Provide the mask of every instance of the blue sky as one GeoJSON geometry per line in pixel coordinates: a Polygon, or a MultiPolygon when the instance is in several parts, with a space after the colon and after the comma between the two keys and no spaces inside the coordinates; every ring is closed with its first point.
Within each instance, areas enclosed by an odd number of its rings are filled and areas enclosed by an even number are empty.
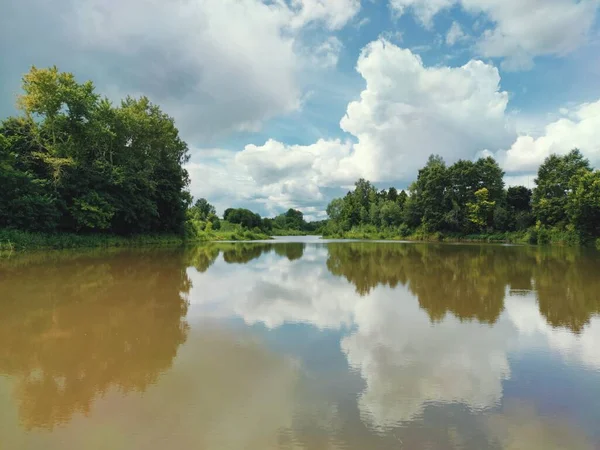
{"type": "Polygon", "coordinates": [[[310,217],[320,218],[331,197],[343,194],[359,176],[383,186],[407,187],[429,154],[438,153],[450,163],[460,158],[473,159],[488,153],[496,157],[506,171],[506,182],[531,184],[538,164],[552,152],[563,153],[577,146],[596,166],[600,161],[600,29],[598,23],[599,0],[176,0],[170,3],[153,0],[60,0],[50,4],[42,0],[24,0],[7,4],[0,19],[0,117],[12,114],[22,74],[31,66],[57,65],[81,79],[93,79],[99,92],[116,101],[126,95],[146,95],[174,117],[193,154],[189,167],[192,194],[208,198],[220,211],[231,206],[246,206],[268,216],[294,206],[310,217]]]}

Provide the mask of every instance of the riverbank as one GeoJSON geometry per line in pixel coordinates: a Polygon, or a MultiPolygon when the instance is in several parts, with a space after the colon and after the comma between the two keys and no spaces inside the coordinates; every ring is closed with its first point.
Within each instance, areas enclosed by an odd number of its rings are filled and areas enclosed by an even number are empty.
{"type": "Polygon", "coordinates": [[[323,238],[340,239],[385,240],[397,240],[431,242],[446,242],[501,243],[541,245],[576,246],[594,246],[600,250],[600,239],[592,240],[586,240],[575,232],[543,228],[531,228],[527,230],[515,232],[482,233],[478,234],[443,233],[442,232],[428,233],[418,231],[404,235],[398,233],[394,230],[377,230],[356,228],[347,232],[328,235],[324,233],[323,238]]]}
{"type": "Polygon", "coordinates": [[[192,237],[188,237],[177,235],[136,235],[127,237],[114,235],[93,234],[55,233],[37,233],[8,229],[0,229],[0,252],[6,252],[49,249],[102,248],[156,246],[175,246],[198,242],[216,241],[269,240],[272,236],[247,230],[222,231],[216,230],[205,232],[201,232],[192,237]]]}

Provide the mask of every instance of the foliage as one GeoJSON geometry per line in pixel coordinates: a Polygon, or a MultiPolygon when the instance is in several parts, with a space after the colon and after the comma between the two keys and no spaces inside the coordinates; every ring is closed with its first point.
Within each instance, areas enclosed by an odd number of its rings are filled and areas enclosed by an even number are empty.
{"type": "Polygon", "coordinates": [[[475,202],[470,202],[466,204],[469,211],[469,220],[481,229],[485,229],[493,224],[492,223],[494,210],[496,203],[495,201],[489,201],[489,192],[487,188],[483,188],[475,192],[475,202]]]}
{"type": "Polygon", "coordinates": [[[571,245],[593,241],[600,236],[600,172],[591,170],[589,163],[577,149],[565,155],[551,155],[540,167],[534,191],[522,186],[514,186],[504,189],[503,172],[496,161],[489,157],[473,161],[460,160],[448,167],[441,157],[432,155],[409,188],[409,193],[392,188],[378,192],[370,182],[363,179],[357,181],[354,189],[343,197],[332,200],[327,208],[329,220],[323,231],[326,236],[347,238],[440,240],[446,239],[502,240],[506,241],[571,245]]]}
{"type": "Polygon", "coordinates": [[[96,94],[92,82],[78,83],[72,74],[58,71],[56,67],[41,70],[34,67],[23,78],[23,93],[17,101],[23,116],[7,118],[0,125],[0,184],[4,187],[0,202],[0,227],[32,232],[61,233],[101,233],[124,235],[183,232],[189,195],[186,190],[189,176],[182,165],[188,160],[188,147],[180,138],[173,120],[144,97],[137,99],[127,97],[118,107],[96,94]]]}
{"type": "Polygon", "coordinates": [[[553,155],[549,156],[540,167],[535,181],[537,185],[533,192],[533,211],[538,221],[547,226],[556,226],[560,228],[565,228],[568,222],[567,211],[568,198],[573,185],[572,178],[590,171],[590,164],[576,148],[565,156],[553,155]]]}
{"type": "Polygon", "coordinates": [[[586,235],[594,237],[600,236],[600,171],[588,171],[584,170],[570,179],[570,193],[567,205],[567,213],[571,223],[579,230],[586,235]]]}

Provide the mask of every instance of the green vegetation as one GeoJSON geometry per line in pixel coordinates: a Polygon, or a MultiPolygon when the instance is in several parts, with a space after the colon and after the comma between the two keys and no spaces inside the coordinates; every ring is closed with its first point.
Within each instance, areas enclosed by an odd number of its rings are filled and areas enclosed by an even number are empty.
{"type": "Polygon", "coordinates": [[[448,167],[440,156],[431,156],[407,192],[393,189],[379,191],[368,181],[360,178],[354,191],[330,203],[327,209],[329,221],[306,222],[301,211],[292,209],[271,219],[242,208],[228,208],[220,220],[214,207],[203,197],[194,203],[187,189],[189,179],[183,164],[189,160],[187,144],[181,140],[173,119],[144,97],[137,99],[127,97],[117,107],[95,92],[93,82],[78,83],[72,74],[59,72],[57,68],[33,69],[23,77],[23,92],[17,100],[21,115],[0,122],[0,249],[94,247],[178,243],[186,241],[267,239],[271,235],[321,234],[331,237],[383,239],[472,240],[575,244],[600,242],[600,172],[594,170],[577,149],[564,156],[552,155],[540,167],[533,192],[522,186],[504,189],[503,172],[495,160],[489,157],[474,162],[461,160],[448,167]]]}
{"type": "Polygon", "coordinates": [[[431,156],[407,191],[398,192],[395,188],[379,191],[368,181],[361,179],[356,182],[355,189],[343,198],[334,199],[328,206],[329,221],[323,230],[324,236],[361,239],[385,239],[495,241],[529,243],[574,245],[597,242],[600,235],[600,171],[593,171],[589,163],[577,149],[563,156],[552,155],[540,166],[534,192],[523,186],[504,188],[504,173],[492,157],[482,158],[474,162],[461,160],[448,167],[440,156],[431,156]]]}
{"type": "Polygon", "coordinates": [[[1,229],[0,234],[0,251],[15,251],[37,249],[57,249],[80,248],[111,247],[130,247],[164,245],[181,245],[185,241],[181,235],[154,234],[144,234],[129,236],[123,236],[108,234],[97,234],[53,233],[30,232],[11,229],[1,229]]]}
{"type": "Polygon", "coordinates": [[[306,222],[302,212],[298,210],[292,209],[273,218],[261,218],[261,216],[247,209],[239,208],[227,208],[224,213],[224,220],[240,225],[244,228],[277,236],[293,236],[314,234],[318,234],[325,224],[325,221],[311,222],[306,222]]]}
{"type": "Polygon", "coordinates": [[[462,320],[491,324],[496,323],[503,311],[507,290],[513,295],[535,291],[541,315],[554,327],[564,327],[576,333],[580,332],[588,325],[591,318],[600,313],[600,279],[597,275],[600,269],[600,259],[595,251],[585,248],[481,245],[395,244],[382,245],[369,242],[328,243],[327,269],[334,275],[343,277],[354,285],[357,293],[364,296],[380,285],[393,287],[403,285],[418,298],[419,305],[429,316],[432,322],[442,321],[449,313],[462,320]]]}
{"type": "Polygon", "coordinates": [[[57,68],[39,69],[34,67],[23,78],[23,94],[17,99],[22,116],[5,119],[0,126],[0,183],[4,190],[0,202],[0,227],[30,232],[96,234],[127,236],[141,234],[182,234],[189,195],[186,190],[188,175],[182,166],[188,159],[188,147],[180,138],[173,120],[144,97],[137,99],[127,97],[118,107],[96,94],[92,82],[78,83],[72,74],[59,72],[57,68]]]}
{"type": "Polygon", "coordinates": [[[57,68],[39,69],[34,67],[23,78],[23,93],[17,98],[21,116],[9,118],[0,123],[0,183],[3,191],[0,200],[0,251],[42,248],[111,247],[165,244],[180,244],[187,240],[249,240],[270,238],[262,229],[254,230],[238,226],[223,230],[214,208],[203,198],[192,204],[187,188],[189,180],[183,164],[189,160],[187,144],[181,140],[173,119],[144,97],[137,99],[128,97],[116,106],[96,93],[92,82],[78,83],[72,74],[60,72],[57,68]]]}

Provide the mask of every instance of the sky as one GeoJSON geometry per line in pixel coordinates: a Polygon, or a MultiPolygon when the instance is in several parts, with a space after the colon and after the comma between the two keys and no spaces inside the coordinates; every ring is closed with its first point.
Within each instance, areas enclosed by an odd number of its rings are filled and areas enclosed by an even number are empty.
{"type": "Polygon", "coordinates": [[[206,197],[220,212],[229,207],[245,207],[270,217],[293,207],[302,210],[307,219],[322,219],[329,200],[346,193],[360,176],[380,187],[407,188],[430,154],[440,154],[448,163],[491,155],[503,166],[507,185],[522,184],[532,188],[538,165],[549,155],[577,148],[600,168],[600,0],[54,0],[3,0],[0,22],[0,118],[13,114],[22,75],[32,67],[58,66],[60,70],[74,73],[79,80],[93,80],[98,92],[116,102],[127,95],[146,95],[175,119],[181,135],[190,147],[190,189],[195,198],[206,197]]]}

